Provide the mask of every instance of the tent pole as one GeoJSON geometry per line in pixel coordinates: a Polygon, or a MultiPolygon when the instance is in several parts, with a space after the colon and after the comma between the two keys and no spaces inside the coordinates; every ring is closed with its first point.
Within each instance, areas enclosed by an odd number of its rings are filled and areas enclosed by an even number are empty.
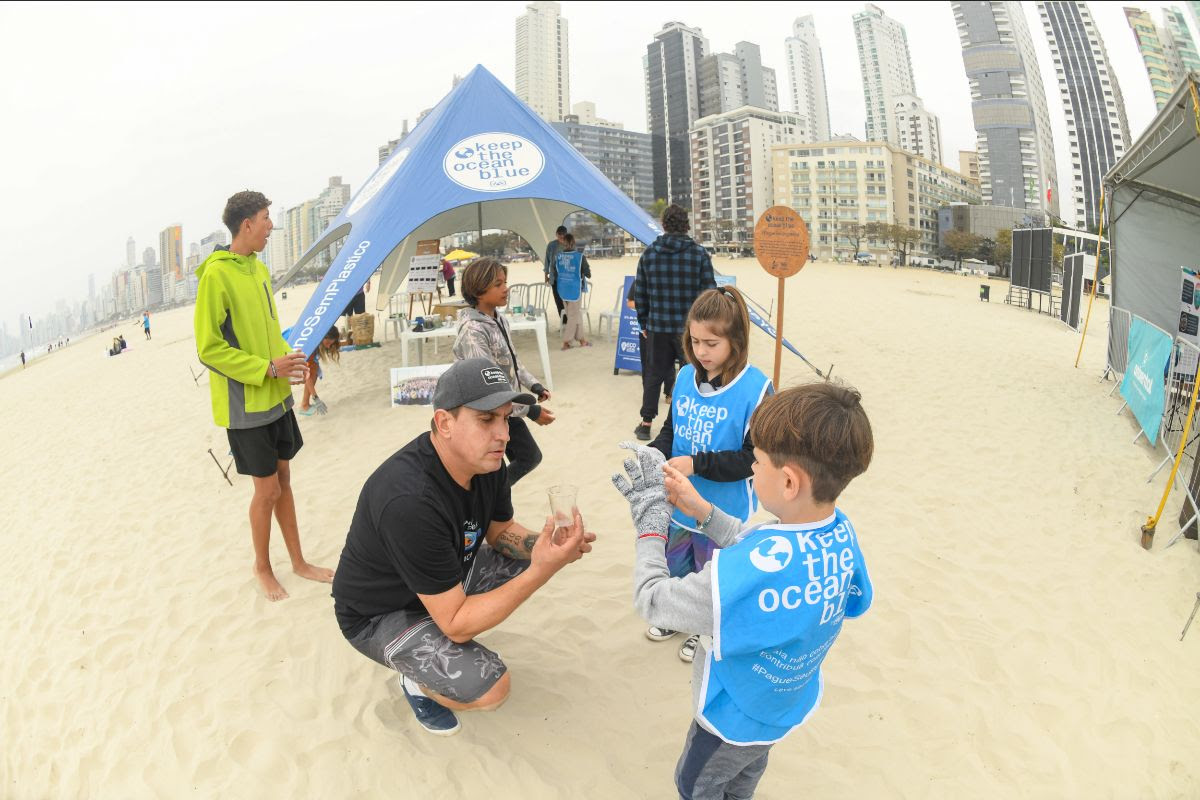
{"type": "Polygon", "coordinates": [[[482,215],[482,204],[480,201],[477,205],[477,219],[478,225],[479,247],[482,251],[483,228],[482,215]]]}
{"type": "Polygon", "coordinates": [[[1078,368],[1087,331],[1094,300],[1096,295],[1099,281],[1100,264],[1103,239],[1105,202],[1106,198],[1105,188],[1102,183],[1101,189],[1097,244],[1096,265],[1092,289],[1089,297],[1089,301],[1076,360],[1074,366],[1078,368]]]}

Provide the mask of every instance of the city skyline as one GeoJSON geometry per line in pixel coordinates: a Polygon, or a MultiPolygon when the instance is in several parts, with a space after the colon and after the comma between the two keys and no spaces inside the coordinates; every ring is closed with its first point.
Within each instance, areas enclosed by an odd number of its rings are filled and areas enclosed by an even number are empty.
{"type": "MultiPolygon", "coordinates": [[[[481,63],[511,87],[514,83],[513,31],[527,3],[467,4],[476,23],[501,33],[485,48],[447,48],[430,37],[418,37],[397,49],[389,29],[442,30],[446,7],[298,7],[281,16],[274,6],[245,4],[237,22],[243,35],[257,43],[251,52],[212,44],[214,58],[193,59],[172,44],[171,32],[212,23],[213,9],[73,6],[69,23],[53,8],[5,5],[0,14],[6,28],[23,33],[0,58],[10,74],[25,74],[22,64],[45,65],[37,72],[0,90],[15,118],[37,122],[4,130],[3,165],[23,191],[20,205],[10,196],[0,231],[19,246],[55,240],[31,270],[10,269],[10,291],[0,298],[0,319],[50,313],[60,299],[84,299],[90,274],[102,284],[126,260],[125,241],[155,242],[163,228],[180,223],[185,246],[218,227],[225,198],[241,188],[254,187],[270,196],[277,221],[339,173],[353,187],[361,186],[377,164],[378,144],[399,137],[403,119],[411,120],[449,92],[452,77],[481,63]],[[316,53],[341,38],[356,43],[350,69],[334,69],[316,53]],[[118,34],[145,43],[137,60],[115,54],[103,43],[118,34]]],[[[627,6],[564,2],[560,12],[570,23],[571,100],[594,102],[606,117],[637,133],[647,130],[642,58],[647,44],[668,20],[701,29],[713,52],[731,52],[739,40],[760,46],[763,66],[776,71],[781,110],[791,111],[784,43],[797,16],[813,15],[825,61],[832,132],[864,137],[864,104],[851,19],[865,4],[756,3],[754,15],[723,7],[649,3],[627,6]]],[[[956,56],[957,36],[949,4],[878,2],[879,7],[907,28],[916,85],[925,105],[941,117],[943,162],[975,146],[968,85],[956,56]]],[[[1133,140],[1156,113],[1142,61],[1119,4],[1093,4],[1092,11],[1124,93],[1133,140]]],[[[1069,206],[1069,149],[1061,107],[1051,113],[1064,214],[1069,206]]],[[[1035,4],[1022,3],[1047,91],[1056,85],[1035,4]]],[[[1141,3],[1157,20],[1171,3],[1141,3]]]]}

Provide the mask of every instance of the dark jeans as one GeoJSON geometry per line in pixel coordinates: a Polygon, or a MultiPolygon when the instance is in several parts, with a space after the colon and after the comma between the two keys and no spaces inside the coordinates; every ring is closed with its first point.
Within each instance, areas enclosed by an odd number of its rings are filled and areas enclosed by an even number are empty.
{"type": "Polygon", "coordinates": [[[670,395],[673,390],[677,362],[685,362],[681,334],[650,332],[641,344],[649,350],[648,362],[643,372],[643,394],[641,417],[643,421],[652,421],[658,413],[658,400],[660,393],[670,395]]]}
{"type": "Polygon", "coordinates": [[[509,422],[510,439],[505,451],[508,461],[508,478],[510,487],[538,466],[542,459],[542,454],[532,435],[525,418],[510,417],[509,422]]]}
{"type": "Polygon", "coordinates": [[[771,745],[735,746],[727,743],[702,728],[693,720],[688,732],[683,752],[676,767],[675,782],[681,800],[748,800],[753,797],[755,789],[766,769],[771,745]]]}
{"type": "Polygon", "coordinates": [[[448,287],[448,296],[455,296],[455,282],[456,278],[453,276],[446,278],[446,282],[448,287]]]}
{"type": "Polygon", "coordinates": [[[558,312],[559,319],[561,324],[565,325],[566,320],[564,312],[564,303],[558,291],[556,283],[551,284],[553,298],[558,312]]]}

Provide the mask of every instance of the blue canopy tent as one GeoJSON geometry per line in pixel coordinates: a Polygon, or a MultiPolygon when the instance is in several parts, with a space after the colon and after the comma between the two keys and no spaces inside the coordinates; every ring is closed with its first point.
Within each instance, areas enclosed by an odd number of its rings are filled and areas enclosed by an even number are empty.
{"type": "Polygon", "coordinates": [[[647,245],[662,232],[658,224],[482,66],[476,66],[416,127],[390,159],[380,166],[322,236],[277,284],[282,289],[305,264],[339,238],[349,237],[293,327],[288,342],[309,355],[371,274],[382,266],[379,307],[402,285],[419,240],[435,239],[463,231],[493,229],[514,231],[541,253],[567,215],[580,209],[605,217],[647,245]]]}

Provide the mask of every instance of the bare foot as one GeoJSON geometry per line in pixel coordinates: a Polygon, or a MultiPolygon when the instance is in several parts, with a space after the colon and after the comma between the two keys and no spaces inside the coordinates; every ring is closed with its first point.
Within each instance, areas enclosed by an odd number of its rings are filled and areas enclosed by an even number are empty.
{"type": "Polygon", "coordinates": [[[290,596],[275,577],[270,567],[268,567],[264,570],[254,569],[254,575],[259,584],[261,590],[268,601],[275,602],[281,600],[286,599],[290,596]]]}
{"type": "Polygon", "coordinates": [[[569,350],[571,345],[567,342],[563,342],[561,348],[561,350],[569,350]]]}
{"type": "Polygon", "coordinates": [[[332,583],[334,572],[327,568],[316,566],[305,562],[294,568],[294,573],[303,578],[320,582],[328,583],[332,583]]]}

